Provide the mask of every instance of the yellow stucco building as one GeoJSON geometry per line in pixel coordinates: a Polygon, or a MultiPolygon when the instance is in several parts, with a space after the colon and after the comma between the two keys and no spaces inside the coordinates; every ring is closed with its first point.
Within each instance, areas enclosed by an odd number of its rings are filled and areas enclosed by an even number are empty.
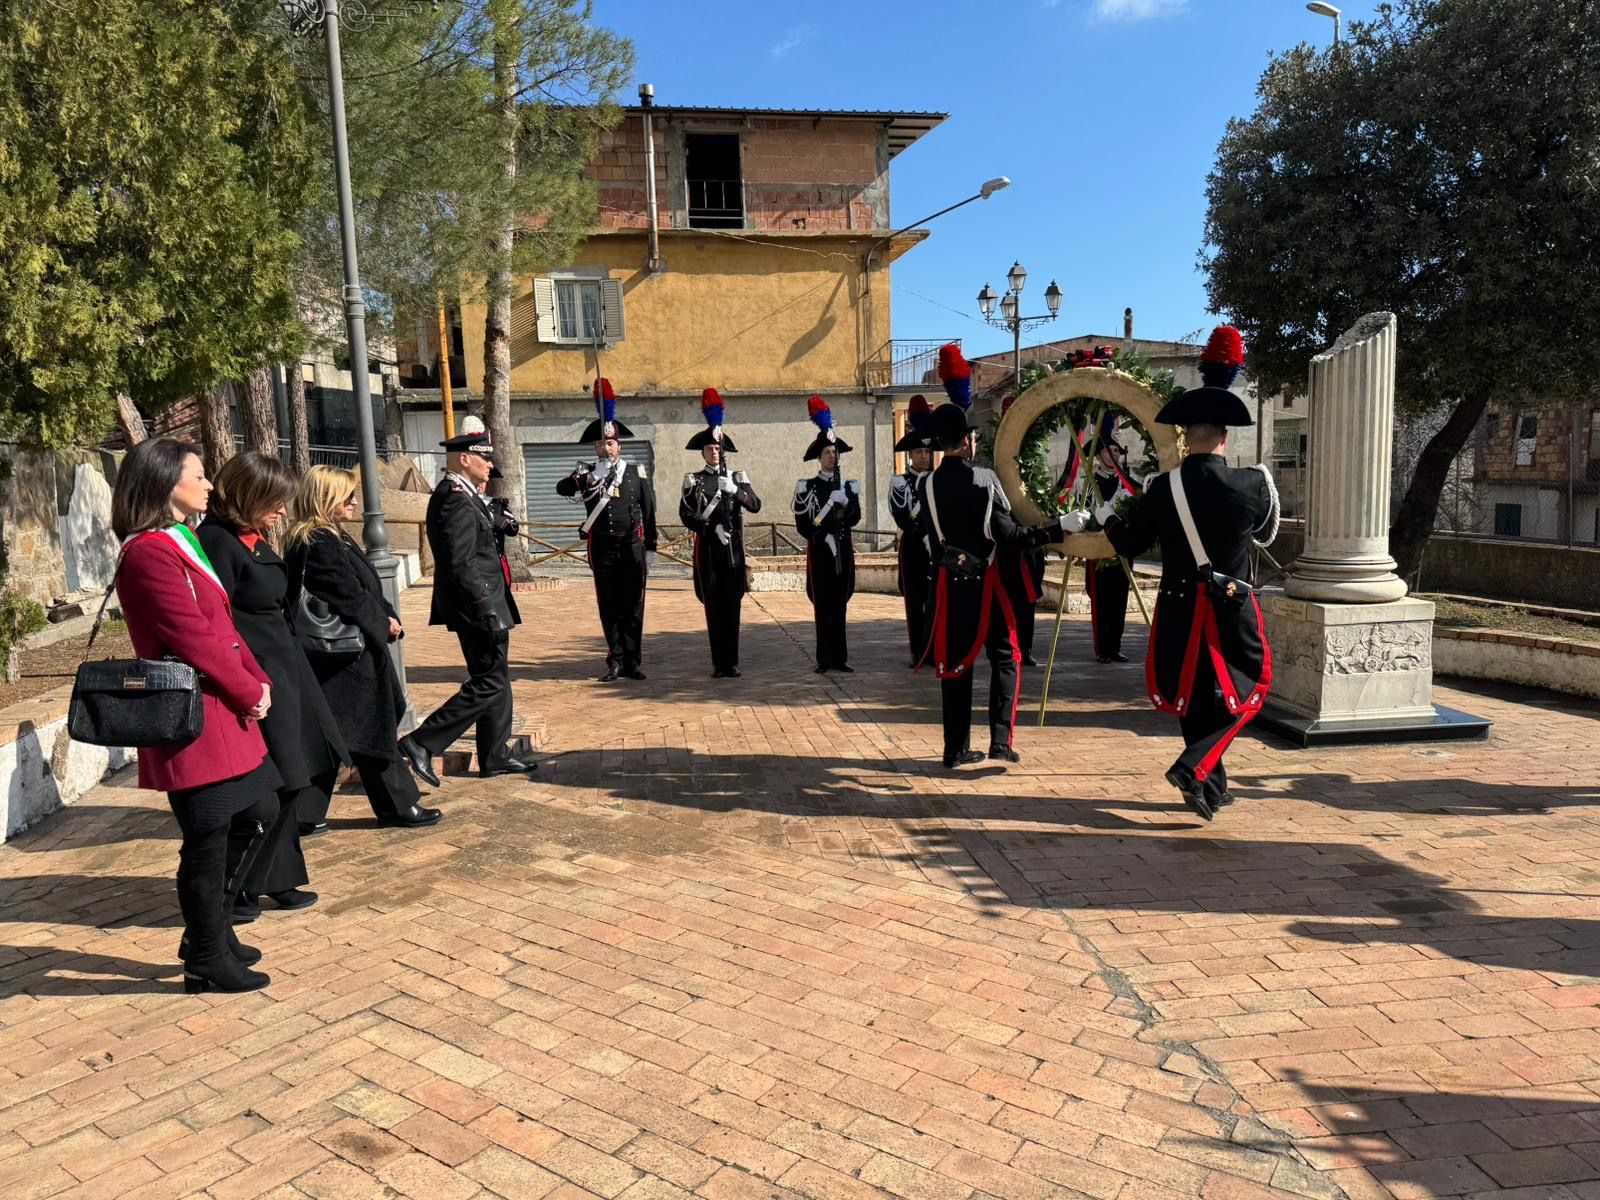
{"type": "MultiPolygon", "coordinates": [[[[809,472],[800,457],[814,434],[805,414],[809,394],[827,399],[841,435],[855,450],[843,463],[846,476],[860,481],[868,528],[890,529],[887,507],[898,411],[933,365],[935,344],[899,344],[890,339],[890,263],[925,236],[920,230],[890,236],[888,169],[893,157],[943,120],[943,114],[655,108],[629,108],[588,169],[599,190],[600,228],[579,247],[573,262],[516,281],[511,336],[513,419],[527,474],[529,518],[570,522],[572,511],[554,496],[554,485],[586,451],[575,440],[594,412],[589,392],[598,373],[611,380],[620,398],[619,417],[636,434],[624,454],[651,465],[663,514],[675,507],[678,481],[701,463],[683,444],[700,428],[701,389],[716,387],[727,405],[727,428],[740,448],[734,466],[749,472],[773,519],[786,522],[794,480],[809,472]],[[652,222],[644,128],[653,126],[656,187],[652,222]]],[[[456,346],[472,403],[482,394],[485,308],[470,300],[460,307],[456,346]]],[[[401,348],[401,380],[437,381],[437,330],[423,319],[401,348]]],[[[438,422],[438,391],[415,385],[402,392],[408,440],[421,449],[438,422]]]]}

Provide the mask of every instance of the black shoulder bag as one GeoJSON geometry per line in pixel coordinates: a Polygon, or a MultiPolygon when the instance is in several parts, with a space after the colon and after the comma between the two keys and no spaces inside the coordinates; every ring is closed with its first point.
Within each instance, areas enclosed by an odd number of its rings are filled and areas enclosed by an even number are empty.
{"type": "MultiPolygon", "coordinates": [[[[305,583],[303,561],[296,607],[292,622],[292,628],[303,650],[312,657],[326,661],[352,661],[365,651],[365,638],[360,628],[338,616],[327,603],[311,593],[305,583]]],[[[346,550],[340,538],[340,550],[346,550]]]]}
{"type": "MultiPolygon", "coordinates": [[[[139,747],[188,742],[199,736],[205,724],[199,673],[194,667],[169,656],[162,659],[107,659],[91,662],[88,658],[105,618],[106,609],[123,561],[121,557],[92,627],[83,662],[78,667],[69,705],[67,725],[70,737],[82,743],[111,747],[139,747]]],[[[194,587],[184,570],[192,592],[194,587]]]]}

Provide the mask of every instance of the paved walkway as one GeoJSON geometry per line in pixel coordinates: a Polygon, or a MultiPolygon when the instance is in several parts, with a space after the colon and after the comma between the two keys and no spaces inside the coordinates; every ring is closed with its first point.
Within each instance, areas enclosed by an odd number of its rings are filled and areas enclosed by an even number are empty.
{"type": "MultiPolygon", "coordinates": [[[[1244,739],[1230,763],[1241,803],[1202,828],[1161,783],[1173,732],[1142,700],[1139,667],[1087,663],[1087,626],[1069,621],[1047,728],[1026,702],[1021,767],[940,771],[935,684],[908,676],[896,600],[862,595],[852,607],[852,677],[812,675],[804,597],[764,594],[748,601],[743,680],[711,681],[692,591],[667,581],[649,596],[646,684],[603,685],[591,594],[582,582],[527,596],[514,655],[519,707],[542,716],[548,740],[537,782],[446,780],[443,824],[427,832],[376,830],[359,795],[336,800],[332,834],[307,844],[320,905],[304,914],[269,913],[245,932],[266,951],[273,987],[240,998],[183,997],[175,967],[174,831],[163,802],[121,777],[0,851],[0,1196],[290,1198],[852,1197],[856,1196],[1249,1200],[1257,1196],[1600,1198],[1600,791],[1595,782],[1600,710],[1529,694],[1440,692],[1443,701],[1496,719],[1490,744],[1297,751],[1244,739]]],[[[457,679],[451,643],[420,628],[427,592],[406,597],[412,682],[424,709],[457,679]]]]}

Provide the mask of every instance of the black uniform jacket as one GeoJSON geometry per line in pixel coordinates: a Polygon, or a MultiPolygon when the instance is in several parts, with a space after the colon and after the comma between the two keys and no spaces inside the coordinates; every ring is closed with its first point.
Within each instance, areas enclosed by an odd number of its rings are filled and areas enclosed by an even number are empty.
{"type": "Polygon", "coordinates": [[[897,557],[897,586],[902,597],[912,591],[926,590],[932,575],[932,565],[928,545],[916,522],[921,510],[921,500],[918,489],[919,481],[927,473],[912,471],[903,476],[895,476],[891,483],[890,510],[892,518],[901,532],[897,557]]]}
{"type": "Polygon", "coordinates": [[[633,463],[620,460],[623,464],[620,478],[607,477],[599,487],[585,487],[582,477],[569,476],[557,481],[556,490],[559,495],[570,498],[582,496],[587,514],[592,514],[604,499],[605,506],[595,519],[588,534],[591,550],[622,545],[637,545],[641,552],[655,550],[657,545],[656,500],[646,470],[633,463]]]}
{"type": "MultiPolygon", "coordinates": [[[[918,480],[921,505],[919,528],[930,544],[935,573],[930,653],[940,678],[956,677],[969,668],[986,641],[996,607],[1001,608],[1000,618],[1014,627],[1014,611],[1003,586],[995,559],[1001,548],[1023,550],[1045,544],[1056,536],[1050,530],[1019,525],[1013,518],[997,476],[987,468],[975,467],[968,459],[947,455],[937,469],[918,480]],[[962,557],[961,567],[948,566],[947,559],[962,557]]],[[[1013,654],[1020,660],[1020,652],[1013,641],[1013,654]]]]}
{"type": "Polygon", "coordinates": [[[435,559],[435,576],[429,624],[444,625],[455,633],[467,630],[496,633],[510,631],[521,619],[511,592],[489,509],[470,484],[447,474],[434,489],[426,513],[427,536],[435,559]]]}
{"type": "Polygon", "coordinates": [[[724,472],[709,466],[686,477],[679,510],[680,523],[696,534],[694,552],[694,584],[697,598],[704,602],[709,593],[742,595],[747,590],[743,528],[743,512],[760,513],[761,503],[743,470],[729,476],[737,487],[733,494],[722,492],[719,485],[724,472]]]}
{"type": "MultiPolygon", "coordinates": [[[[1153,703],[1167,711],[1187,712],[1198,656],[1215,651],[1229,669],[1219,674],[1225,697],[1232,686],[1232,701],[1243,704],[1270,679],[1270,659],[1258,602],[1248,587],[1210,599],[1198,578],[1198,567],[1178,516],[1169,474],[1152,479],[1143,497],[1124,518],[1112,515],[1104,531],[1119,554],[1131,559],[1160,541],[1163,567],[1147,661],[1147,680],[1153,703]]],[[[1191,514],[1213,573],[1249,584],[1251,539],[1275,532],[1278,510],[1276,491],[1264,468],[1230,468],[1221,455],[1190,455],[1180,467],[1191,514]]]]}
{"type": "Polygon", "coordinates": [[[815,602],[818,586],[832,596],[842,591],[845,600],[853,595],[855,587],[855,559],[850,530],[861,522],[862,513],[859,495],[835,473],[831,480],[819,475],[797,481],[793,504],[797,533],[807,541],[807,595],[815,602]],[[830,499],[838,489],[846,489],[846,501],[842,506],[830,499]]]}

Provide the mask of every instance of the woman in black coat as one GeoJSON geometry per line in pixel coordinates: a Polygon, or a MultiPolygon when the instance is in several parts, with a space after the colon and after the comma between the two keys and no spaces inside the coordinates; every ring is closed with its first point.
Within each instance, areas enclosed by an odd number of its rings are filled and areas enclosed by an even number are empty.
{"type": "Polygon", "coordinates": [[[355,517],[357,480],[354,473],[329,466],[313,466],[304,477],[294,503],[294,521],[287,537],[291,612],[297,611],[301,586],[326,604],[336,616],[362,631],[364,650],[352,659],[311,658],[330,710],[335,714],[374,813],[381,825],[422,826],[437,823],[443,814],[437,809],[422,807],[416,783],[398,755],[399,723],[407,708],[405,693],[394,671],[387,647],[404,634],[397,612],[384,599],[378,577],[361,549],[338,525],[355,517]]]}
{"type": "MultiPolygon", "coordinates": [[[[306,811],[324,810],[339,768],[350,760],[344,741],[303,650],[292,634],[286,615],[288,568],[266,539],[281,518],[298,485],[293,471],[279,460],[249,450],[229,460],[218,472],[207,518],[197,535],[231,601],[235,626],[260,665],[272,680],[273,706],[260,725],[272,761],[281,777],[278,817],[253,865],[247,870],[233,908],[234,921],[252,921],[259,915],[262,895],[287,909],[305,908],[316,902],[316,893],[301,889],[309,877],[299,838],[306,811]]],[[[229,862],[239,856],[243,846],[233,847],[229,862]]]]}

